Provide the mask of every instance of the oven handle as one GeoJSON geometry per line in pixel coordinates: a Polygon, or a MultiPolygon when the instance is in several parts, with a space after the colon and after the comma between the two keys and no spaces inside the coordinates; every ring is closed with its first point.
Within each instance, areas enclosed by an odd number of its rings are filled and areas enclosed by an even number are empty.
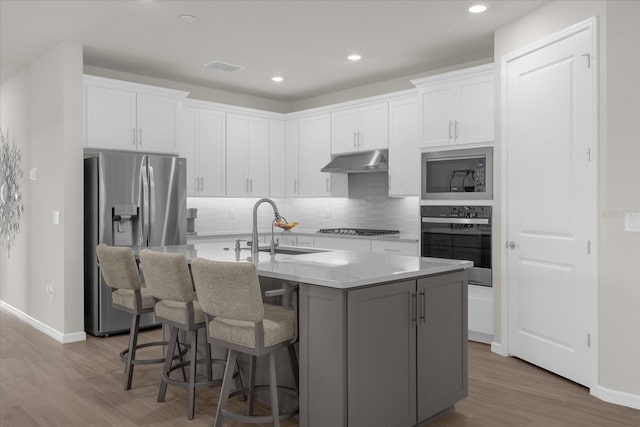
{"type": "Polygon", "coordinates": [[[422,222],[425,223],[455,224],[489,224],[490,219],[486,218],[452,218],[430,217],[422,217],[422,222]]]}

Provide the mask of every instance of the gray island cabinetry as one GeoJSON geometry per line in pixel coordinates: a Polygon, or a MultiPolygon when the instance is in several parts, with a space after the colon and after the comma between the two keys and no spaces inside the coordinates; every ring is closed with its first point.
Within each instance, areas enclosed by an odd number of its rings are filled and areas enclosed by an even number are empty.
{"type": "Polygon", "coordinates": [[[300,360],[305,362],[300,364],[300,425],[311,427],[331,426],[368,427],[413,426],[451,407],[467,395],[467,273],[463,271],[449,273],[346,290],[308,285],[300,287],[300,360]]]}
{"type": "MultiPolygon", "coordinates": [[[[467,270],[473,262],[353,251],[304,249],[278,246],[276,254],[262,253],[249,255],[248,251],[226,249],[229,245],[204,244],[156,247],[151,250],[183,253],[190,262],[197,257],[222,261],[250,261],[256,266],[261,285],[265,290],[292,283],[299,285],[299,419],[301,427],[407,427],[416,425],[451,407],[467,395],[467,270]]],[[[278,384],[292,385],[292,379],[279,376],[290,368],[279,370],[278,384]]]]}

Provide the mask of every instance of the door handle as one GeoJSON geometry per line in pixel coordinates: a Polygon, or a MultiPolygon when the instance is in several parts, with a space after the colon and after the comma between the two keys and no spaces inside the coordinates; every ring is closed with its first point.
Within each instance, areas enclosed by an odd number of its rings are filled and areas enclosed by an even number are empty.
{"type": "Polygon", "coordinates": [[[454,139],[457,139],[458,137],[458,124],[457,120],[454,120],[454,139]]]}
{"type": "Polygon", "coordinates": [[[507,241],[505,245],[506,248],[514,250],[512,249],[515,249],[519,245],[513,241],[507,241]]]}
{"type": "Polygon", "coordinates": [[[353,144],[354,148],[357,147],[356,136],[357,138],[357,133],[355,130],[353,133],[353,144]]]}
{"type": "Polygon", "coordinates": [[[448,138],[451,139],[452,139],[452,122],[453,121],[449,120],[448,129],[448,138]]]}
{"type": "Polygon", "coordinates": [[[420,302],[421,306],[420,313],[420,317],[421,323],[426,323],[426,302],[425,291],[423,290],[420,294],[421,299],[420,302]]]}
{"type": "Polygon", "coordinates": [[[410,305],[410,315],[411,319],[409,320],[414,324],[418,323],[417,322],[417,295],[411,292],[410,296],[411,300],[410,305]]]}
{"type": "Polygon", "coordinates": [[[142,145],[143,143],[142,132],[142,128],[139,128],[139,145],[142,145]]]}
{"type": "Polygon", "coordinates": [[[361,134],[359,130],[357,133],[358,137],[357,138],[358,142],[357,147],[358,145],[358,149],[361,145],[361,134]]]}
{"type": "Polygon", "coordinates": [[[298,192],[298,188],[297,187],[298,182],[295,178],[294,181],[294,190],[293,188],[294,194],[298,192]]]}
{"type": "Polygon", "coordinates": [[[136,144],[136,128],[134,128],[136,127],[132,128],[132,145],[135,146],[136,144]]]}

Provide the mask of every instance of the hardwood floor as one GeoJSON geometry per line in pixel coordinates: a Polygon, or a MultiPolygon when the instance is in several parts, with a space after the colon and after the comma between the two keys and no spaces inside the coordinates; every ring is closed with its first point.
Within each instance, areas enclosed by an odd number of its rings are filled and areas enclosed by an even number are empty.
{"type": "MultiPolygon", "coordinates": [[[[127,335],[104,338],[89,337],[85,342],[62,345],[6,312],[0,309],[0,426],[182,426],[212,426],[220,387],[200,388],[196,395],[196,415],[194,421],[187,420],[187,391],[181,388],[169,386],[165,403],[156,402],[160,365],[136,366],[132,390],[123,391],[123,366],[116,355],[127,345],[127,335]]],[[[457,404],[456,408],[423,425],[425,427],[456,426],[475,427],[618,427],[627,426],[640,427],[640,411],[605,403],[589,395],[585,388],[514,358],[506,358],[493,354],[486,345],[469,342],[469,397],[457,404]]],[[[160,330],[142,332],[140,340],[144,342],[158,340],[160,330]]],[[[283,427],[297,426],[297,418],[282,422],[283,427]]],[[[268,413],[268,407],[258,406],[256,412],[268,413]]],[[[236,409],[244,407],[244,403],[233,399],[236,409]]],[[[239,423],[227,423],[226,426],[244,426],[239,423]]]]}

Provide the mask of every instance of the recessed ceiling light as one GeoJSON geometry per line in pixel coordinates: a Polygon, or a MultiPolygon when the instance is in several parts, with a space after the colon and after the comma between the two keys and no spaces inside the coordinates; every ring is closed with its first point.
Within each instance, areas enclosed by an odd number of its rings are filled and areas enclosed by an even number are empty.
{"type": "Polygon", "coordinates": [[[487,10],[487,6],[482,4],[478,4],[470,7],[468,10],[471,13],[481,13],[486,11],[487,10]]]}
{"type": "Polygon", "coordinates": [[[352,61],[358,61],[362,59],[361,55],[357,54],[351,54],[346,58],[352,61]]]}
{"type": "Polygon", "coordinates": [[[274,76],[273,78],[272,76],[272,81],[278,83],[283,81],[285,79],[281,76],[274,76]]]}
{"type": "Polygon", "coordinates": [[[197,19],[195,16],[186,14],[185,14],[178,16],[178,19],[186,23],[192,23],[198,20],[197,19]]]}

